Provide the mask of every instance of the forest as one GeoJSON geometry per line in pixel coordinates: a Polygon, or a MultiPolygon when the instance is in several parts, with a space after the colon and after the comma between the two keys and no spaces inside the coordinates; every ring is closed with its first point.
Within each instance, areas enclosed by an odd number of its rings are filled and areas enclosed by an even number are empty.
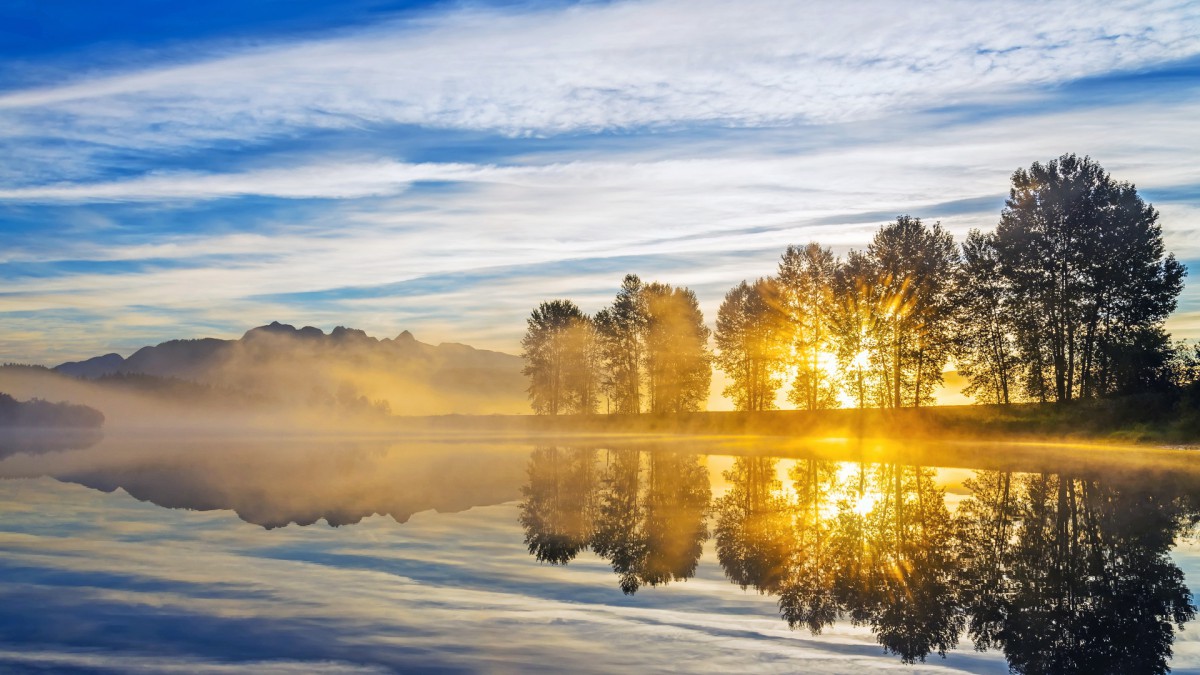
{"type": "Polygon", "coordinates": [[[522,344],[530,403],[537,414],[669,414],[702,410],[708,399],[714,364],[730,381],[723,393],[742,411],[775,410],[781,391],[798,411],[844,407],[903,408],[932,405],[949,363],[965,379],[964,393],[978,403],[1065,402],[1188,388],[1200,381],[1200,345],[1172,341],[1163,324],[1175,308],[1187,270],[1164,246],[1158,211],[1139,196],[1134,185],[1116,180],[1092,159],[1069,154],[1016,171],[995,231],[971,230],[960,243],[939,223],[904,214],[879,227],[867,247],[839,257],[817,241],[785,248],[774,274],[741,282],[725,294],[711,332],[692,289],[626,275],[611,305],[588,316],[570,298],[545,301],[532,311],[522,344]]]}

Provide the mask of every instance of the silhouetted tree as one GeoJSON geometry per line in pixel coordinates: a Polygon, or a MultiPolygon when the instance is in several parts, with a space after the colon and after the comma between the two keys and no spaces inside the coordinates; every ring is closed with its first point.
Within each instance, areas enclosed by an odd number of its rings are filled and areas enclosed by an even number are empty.
{"type": "Polygon", "coordinates": [[[953,300],[955,314],[953,352],[958,372],[970,383],[962,392],[980,402],[1008,404],[1017,397],[1015,376],[1019,367],[1016,340],[1018,310],[1009,286],[1003,275],[994,235],[986,235],[973,229],[961,246],[961,261],[955,273],[953,300]]]}
{"type": "Polygon", "coordinates": [[[522,341],[523,357],[527,363],[522,372],[530,378],[529,396],[536,413],[554,415],[573,412],[594,413],[596,384],[598,375],[589,365],[594,363],[591,322],[572,301],[566,300],[555,300],[543,303],[533,311],[528,321],[528,329],[522,341]]]}
{"type": "Polygon", "coordinates": [[[789,246],[781,258],[777,276],[782,305],[787,318],[791,351],[787,362],[796,371],[788,396],[789,401],[800,409],[813,410],[838,407],[837,382],[822,362],[822,356],[830,347],[829,315],[833,304],[833,286],[838,263],[829,248],[824,248],[814,242],[804,247],[789,246]]]}
{"type": "Polygon", "coordinates": [[[868,247],[866,255],[877,269],[876,277],[881,285],[876,362],[883,367],[887,384],[881,404],[887,407],[919,406],[933,401],[933,391],[943,382],[942,369],[949,356],[952,305],[949,300],[953,271],[958,260],[952,236],[937,223],[929,227],[919,219],[905,215],[881,227],[868,247]]]}
{"type": "Polygon", "coordinates": [[[879,348],[882,326],[883,288],[877,268],[867,256],[857,251],[851,251],[835,272],[833,300],[829,315],[829,327],[842,378],[842,385],[861,409],[870,403],[880,405],[885,399],[886,382],[884,365],[879,360],[887,354],[879,348]]]}
{"type": "Polygon", "coordinates": [[[1140,198],[1132,184],[1117,182],[1092,159],[1068,153],[1043,165],[1035,162],[1028,170],[1019,169],[1012,175],[1012,187],[996,233],[996,248],[1023,320],[1017,324],[1017,338],[1023,355],[1025,392],[1034,398],[1066,401],[1111,393],[1136,383],[1148,357],[1127,358],[1132,352],[1161,351],[1169,346],[1159,337],[1162,323],[1174,308],[1186,269],[1170,254],[1165,254],[1157,212],[1140,198]]]}
{"type": "Polygon", "coordinates": [[[710,332],[706,325],[695,294],[687,288],[673,288],[669,285],[655,282],[643,287],[645,315],[644,346],[643,351],[650,411],[657,413],[679,413],[699,410],[707,399],[711,381],[711,357],[707,345],[710,332]]]}
{"type": "Polygon", "coordinates": [[[643,335],[648,322],[641,280],[635,275],[626,275],[611,307],[603,309],[596,314],[595,321],[602,358],[607,376],[606,384],[614,413],[635,414],[641,412],[642,352],[643,335]]]}
{"type": "Polygon", "coordinates": [[[732,382],[722,392],[733,399],[737,408],[746,411],[774,410],[776,393],[781,384],[781,373],[785,363],[787,334],[786,317],[783,312],[777,282],[764,277],[751,285],[744,281],[727,293],[718,313],[715,336],[718,352],[715,360],[732,382]]]}

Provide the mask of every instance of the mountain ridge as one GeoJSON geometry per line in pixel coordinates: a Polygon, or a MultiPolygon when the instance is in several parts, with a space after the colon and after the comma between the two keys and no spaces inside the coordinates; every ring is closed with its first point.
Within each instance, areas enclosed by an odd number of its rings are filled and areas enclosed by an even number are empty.
{"type": "Polygon", "coordinates": [[[180,379],[218,387],[270,400],[311,406],[333,401],[343,404],[361,399],[382,408],[385,403],[397,414],[490,413],[521,413],[527,409],[522,357],[449,341],[434,345],[421,342],[407,329],[393,338],[377,338],[360,329],[338,326],[328,332],[312,326],[299,327],[275,321],[249,329],[236,339],[211,338],[175,339],[141,347],[127,357],[112,353],[56,365],[52,372],[87,382],[130,375],[180,379]]]}

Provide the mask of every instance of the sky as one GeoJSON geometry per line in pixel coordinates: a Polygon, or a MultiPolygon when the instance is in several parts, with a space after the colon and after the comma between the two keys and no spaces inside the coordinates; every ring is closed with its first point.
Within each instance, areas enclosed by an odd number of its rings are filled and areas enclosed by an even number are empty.
{"type": "Polygon", "coordinates": [[[185,337],[232,337],[272,320],[319,327],[352,326],[384,338],[408,329],[425,342],[453,341],[516,353],[529,311],[542,300],[568,296],[592,313],[609,302],[626,273],[695,289],[710,324],[725,292],[740,281],[771,274],[786,245],[817,241],[841,252],[865,246],[877,227],[903,213],[941,223],[957,236],[996,225],[1013,170],[1069,152],[1090,156],[1158,208],[1167,245],[1193,272],[1168,327],[1177,338],[1200,336],[1200,6],[1195,2],[962,2],[892,3],[655,0],[604,2],[318,2],[16,1],[0,6],[0,361],[53,364],[185,337]]]}

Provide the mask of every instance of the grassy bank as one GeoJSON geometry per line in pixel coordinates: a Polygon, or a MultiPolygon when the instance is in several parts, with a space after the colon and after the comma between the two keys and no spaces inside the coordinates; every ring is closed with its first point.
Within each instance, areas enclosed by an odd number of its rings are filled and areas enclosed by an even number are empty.
{"type": "Polygon", "coordinates": [[[421,424],[437,428],[552,433],[600,433],[738,435],[763,435],[817,438],[863,436],[897,438],[978,439],[994,438],[1200,445],[1200,410],[1186,397],[1158,394],[1062,404],[1037,404],[942,406],[893,410],[869,409],[845,409],[818,411],[704,412],[673,415],[605,415],[446,417],[423,418],[421,424]]]}

